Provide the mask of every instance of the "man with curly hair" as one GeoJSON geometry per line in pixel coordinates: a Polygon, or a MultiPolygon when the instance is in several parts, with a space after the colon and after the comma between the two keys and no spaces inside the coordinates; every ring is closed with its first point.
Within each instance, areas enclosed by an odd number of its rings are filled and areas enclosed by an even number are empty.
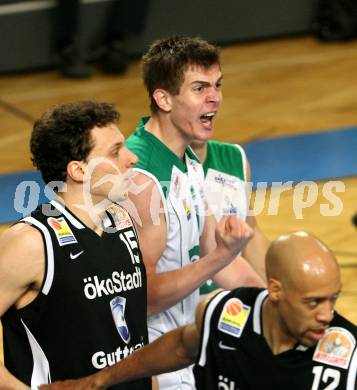
{"type": "MultiPolygon", "coordinates": [[[[87,101],[56,106],[35,122],[31,138],[31,149],[34,165],[40,170],[47,185],[56,190],[55,200],[39,206],[31,215],[26,216],[8,230],[0,239],[0,312],[3,328],[5,367],[0,364],[0,388],[12,389],[37,388],[40,384],[72,377],[78,377],[93,373],[127,356],[148,343],[146,313],[146,274],[134,226],[126,210],[112,203],[125,199],[130,182],[131,168],[137,161],[137,157],[124,146],[124,138],[116,124],[120,116],[111,104],[87,101]]],[[[151,389],[151,378],[146,378],[112,389],[151,389]]]]}

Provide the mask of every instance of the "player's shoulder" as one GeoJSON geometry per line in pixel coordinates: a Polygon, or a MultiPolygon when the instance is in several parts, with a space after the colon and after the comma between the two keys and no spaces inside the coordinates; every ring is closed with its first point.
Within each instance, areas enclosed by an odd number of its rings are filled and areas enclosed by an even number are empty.
{"type": "Polygon", "coordinates": [[[25,258],[30,260],[33,258],[37,258],[43,255],[43,247],[44,247],[42,235],[40,231],[31,225],[24,223],[17,223],[12,226],[0,236],[0,244],[1,262],[12,261],[13,258],[25,258]]]}
{"type": "Polygon", "coordinates": [[[137,167],[145,169],[148,167],[152,153],[154,149],[150,137],[146,136],[146,133],[144,129],[137,129],[132,135],[127,138],[125,142],[125,146],[131,151],[137,155],[138,159],[136,166],[137,167]]]}
{"type": "Polygon", "coordinates": [[[332,321],[330,325],[330,328],[338,328],[346,330],[348,332],[354,336],[355,340],[357,340],[357,326],[350,321],[348,319],[336,312],[332,321]]]}
{"type": "Polygon", "coordinates": [[[255,306],[259,304],[259,297],[264,294],[266,290],[245,287],[236,289],[231,291],[221,291],[211,299],[205,309],[203,324],[203,328],[208,332],[212,333],[213,337],[217,337],[236,342],[242,339],[244,333],[244,339],[252,333],[254,319],[252,317],[257,316],[255,306]]]}
{"type": "Polygon", "coordinates": [[[155,136],[145,131],[146,135],[140,138],[136,137],[135,134],[127,139],[126,145],[131,151],[137,155],[138,161],[135,166],[134,170],[155,180],[155,178],[161,182],[170,180],[173,163],[172,160],[172,152],[163,144],[158,141],[155,136]]]}
{"type": "Polygon", "coordinates": [[[213,151],[224,153],[224,152],[228,152],[234,154],[242,154],[243,150],[242,146],[236,143],[231,143],[213,140],[209,140],[211,141],[208,141],[208,148],[213,151]]]}
{"type": "Polygon", "coordinates": [[[209,141],[207,148],[207,154],[206,159],[204,163],[205,170],[208,170],[210,168],[236,176],[241,177],[244,173],[247,160],[246,155],[243,148],[237,144],[225,143],[217,141],[209,141]]]}
{"type": "Polygon", "coordinates": [[[258,288],[250,287],[241,287],[231,291],[230,293],[225,296],[221,303],[219,310],[221,312],[220,317],[236,315],[244,317],[244,322],[248,321],[253,315],[254,310],[257,305],[259,308],[267,295],[267,290],[258,288]]]}
{"type": "Polygon", "coordinates": [[[226,308],[228,306],[236,307],[237,309],[244,308],[249,312],[251,308],[253,308],[259,296],[263,299],[266,295],[266,290],[260,288],[250,287],[242,287],[229,291],[225,291],[223,290],[216,294],[208,301],[207,306],[211,306],[211,310],[216,307],[218,311],[226,308]]]}
{"type": "Polygon", "coordinates": [[[11,245],[15,243],[21,244],[22,243],[25,245],[32,244],[36,245],[37,242],[42,239],[41,234],[38,230],[31,225],[23,222],[19,222],[11,226],[11,227],[1,234],[0,239],[0,245],[2,246],[7,245],[11,245]]]}
{"type": "Polygon", "coordinates": [[[266,294],[266,290],[261,288],[253,287],[240,287],[231,291],[233,297],[237,298],[248,304],[254,304],[259,295],[263,295],[266,294]]]}

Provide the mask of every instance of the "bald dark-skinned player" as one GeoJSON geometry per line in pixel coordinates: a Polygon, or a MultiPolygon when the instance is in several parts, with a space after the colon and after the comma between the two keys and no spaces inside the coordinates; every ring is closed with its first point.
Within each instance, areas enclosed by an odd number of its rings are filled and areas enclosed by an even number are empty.
{"type": "Polygon", "coordinates": [[[196,322],[168,333],[159,339],[115,365],[80,381],[67,381],[40,389],[104,389],[115,383],[178,369],[196,361],[195,373],[197,389],[202,390],[220,389],[227,390],[308,390],[355,390],[357,369],[357,327],[334,311],[334,307],[341,289],[340,272],[334,255],[320,240],[304,232],[298,232],[279,237],[271,243],[266,258],[268,289],[248,288],[239,288],[232,291],[222,291],[209,300],[201,303],[196,312],[196,322]]]}

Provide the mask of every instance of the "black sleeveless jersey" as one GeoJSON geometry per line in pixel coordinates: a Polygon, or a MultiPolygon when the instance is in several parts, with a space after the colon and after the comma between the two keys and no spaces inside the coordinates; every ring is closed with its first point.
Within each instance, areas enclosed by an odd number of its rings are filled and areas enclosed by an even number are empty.
{"type": "MultiPolygon", "coordinates": [[[[104,230],[101,237],[87,227],[59,203],[52,201],[51,204],[43,205],[21,221],[30,224],[41,232],[44,240],[46,265],[44,280],[38,295],[29,305],[18,310],[13,306],[2,316],[5,365],[13,375],[35,390],[39,384],[72,378],[77,378],[91,374],[119,361],[148,343],[147,326],[147,297],[146,274],[135,230],[131,219],[125,210],[116,205],[115,211],[107,212],[103,224],[104,230]]],[[[141,380],[111,387],[111,389],[151,390],[151,378],[141,380]]]]}
{"type": "Polygon", "coordinates": [[[329,327],[316,346],[310,347],[299,345],[294,349],[275,355],[271,351],[262,333],[262,323],[261,314],[263,301],[267,296],[267,291],[256,288],[239,288],[231,292],[225,291],[218,294],[207,305],[203,320],[199,357],[194,369],[197,390],[335,390],[356,390],[357,360],[357,350],[356,346],[357,332],[357,327],[336,313],[329,327]]]}

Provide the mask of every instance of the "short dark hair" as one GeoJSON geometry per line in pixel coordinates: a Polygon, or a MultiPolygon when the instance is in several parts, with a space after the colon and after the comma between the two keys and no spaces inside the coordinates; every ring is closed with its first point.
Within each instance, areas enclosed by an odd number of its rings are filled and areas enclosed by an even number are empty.
{"type": "Polygon", "coordinates": [[[220,65],[220,55],[217,47],[198,37],[171,36],[167,38],[155,41],[148,50],[142,57],[142,76],[150,98],[150,107],[152,112],[156,112],[158,107],[153,96],[155,89],[160,88],[164,89],[173,95],[177,95],[184,80],[184,74],[189,66],[200,66],[208,68],[216,64],[220,65]]]}
{"type": "Polygon", "coordinates": [[[112,104],[89,101],[76,102],[58,105],[47,111],[34,124],[30,142],[30,147],[32,155],[31,159],[33,163],[40,171],[46,184],[52,181],[66,181],[67,175],[66,171],[68,163],[73,160],[86,161],[87,158],[94,145],[90,132],[95,127],[103,127],[111,123],[115,123],[119,120],[120,114],[112,104]]]}

